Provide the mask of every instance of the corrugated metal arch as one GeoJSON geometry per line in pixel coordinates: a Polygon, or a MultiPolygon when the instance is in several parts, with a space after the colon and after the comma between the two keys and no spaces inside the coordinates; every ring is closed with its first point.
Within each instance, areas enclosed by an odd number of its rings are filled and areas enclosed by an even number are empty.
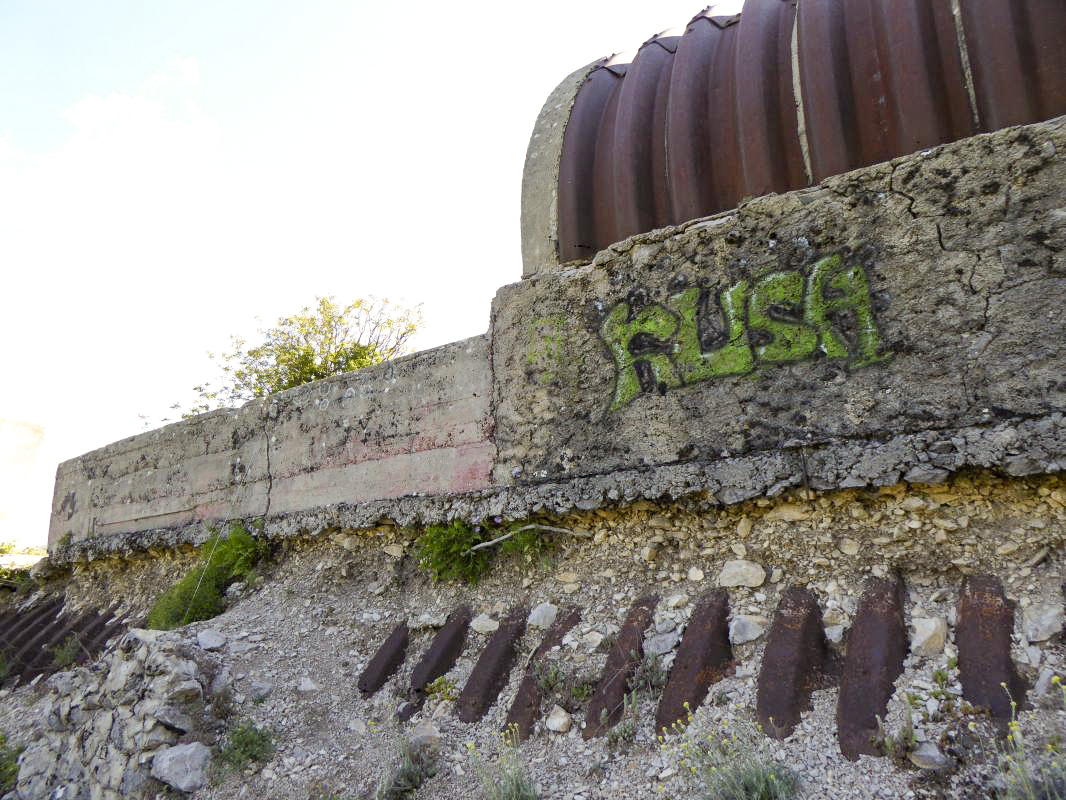
{"type": "Polygon", "coordinates": [[[692,18],[681,35],[663,34],[646,41],[630,64],[616,58],[591,71],[577,93],[563,137],[558,174],[558,263],[589,259],[599,250],[627,236],[735,207],[743,198],[794,189],[836,174],[1007,125],[1029,123],[1066,113],[1066,6],[1064,0],[772,0],[748,0],[739,16],[715,16],[712,7],[692,18]]]}

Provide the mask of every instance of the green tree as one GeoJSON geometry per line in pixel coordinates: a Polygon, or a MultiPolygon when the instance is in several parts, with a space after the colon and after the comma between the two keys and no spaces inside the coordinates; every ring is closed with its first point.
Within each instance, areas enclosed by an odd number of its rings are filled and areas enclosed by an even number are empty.
{"type": "Polygon", "coordinates": [[[389,300],[357,299],[342,307],[331,297],[317,297],[317,306],[304,308],[294,315],[280,318],[274,327],[259,330],[263,342],[250,347],[242,337],[231,336],[231,351],[220,355],[208,354],[220,367],[223,377],[217,388],[208,382],[194,387],[199,401],[181,413],[183,418],[219,408],[234,407],[254,399],[327,377],[368,367],[405,354],[409,340],[422,320],[420,307],[406,308],[390,305],[389,300]]]}

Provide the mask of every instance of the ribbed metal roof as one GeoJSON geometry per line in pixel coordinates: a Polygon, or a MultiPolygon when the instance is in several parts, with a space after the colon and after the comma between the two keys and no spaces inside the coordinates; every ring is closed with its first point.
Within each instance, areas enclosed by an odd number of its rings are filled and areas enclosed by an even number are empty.
{"type": "Polygon", "coordinates": [[[836,174],[988,130],[1045,119],[1066,113],[1066,0],[746,0],[742,15],[715,16],[712,8],[700,13],[681,31],[661,33],[643,44],[629,64],[616,57],[591,70],[577,94],[563,138],[558,177],[558,261],[589,258],[605,246],[633,234],[735,207],[744,198],[802,187],[836,174]]]}

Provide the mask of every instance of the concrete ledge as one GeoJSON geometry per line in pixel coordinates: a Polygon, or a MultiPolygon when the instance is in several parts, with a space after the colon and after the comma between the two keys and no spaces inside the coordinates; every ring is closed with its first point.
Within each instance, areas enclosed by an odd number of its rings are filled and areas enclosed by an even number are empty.
{"type": "Polygon", "coordinates": [[[649,499],[690,497],[713,506],[806,485],[816,490],[942,481],[955,470],[986,467],[1017,476],[1062,470],[1066,464],[1066,157],[1066,117],[968,139],[826,180],[821,186],[751,201],[733,212],[635,236],[600,252],[591,264],[541,274],[500,290],[494,303],[490,333],[353,374],[321,381],[229,411],[216,412],[122,441],[59,466],[49,541],[56,562],[203,541],[209,527],[230,519],[263,520],[265,535],[282,537],[392,522],[400,526],[586,510],[649,499]]]}

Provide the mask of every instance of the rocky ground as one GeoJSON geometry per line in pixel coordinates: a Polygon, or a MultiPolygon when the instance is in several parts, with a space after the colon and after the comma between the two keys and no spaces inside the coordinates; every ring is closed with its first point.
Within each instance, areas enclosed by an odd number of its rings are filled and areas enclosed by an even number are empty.
{"type": "MultiPolygon", "coordinates": [[[[544,799],[700,797],[691,767],[696,741],[738,733],[743,747],[795,771],[803,798],[988,797],[993,790],[996,738],[984,717],[963,714],[954,636],[959,588],[966,573],[997,574],[1017,606],[1013,658],[1030,686],[1034,708],[1018,715],[1031,747],[1066,733],[1066,711],[1052,677],[1066,675],[1066,648],[1062,636],[1066,482],[1054,477],[1015,479],[971,473],[939,486],[893,487],[757,500],[724,510],[697,500],[664,506],[643,501],[620,511],[601,511],[552,520],[552,524],[588,536],[553,534],[557,548],[538,560],[499,559],[478,586],[434,582],[415,562],[412,533],[385,524],[371,531],[339,531],[285,544],[254,586],[236,587],[226,614],[163,636],[132,634],[94,666],[2,694],[0,726],[15,742],[31,745],[22,756],[19,796],[106,797],[165,791],[149,778],[161,754],[178,745],[226,743],[226,732],[248,723],[272,732],[275,755],[237,770],[180,760],[175,769],[202,770],[205,783],[195,798],[357,798],[369,795],[397,760],[401,742],[414,738],[435,748],[437,767],[414,796],[422,798],[480,797],[482,779],[517,757],[544,799]],[[903,574],[912,646],[883,724],[898,757],[843,759],[836,738],[836,688],[819,689],[796,731],[782,742],[751,734],[756,683],[769,624],[784,587],[802,584],[818,594],[829,639],[843,649],[865,579],[895,572],[903,574]],[[513,753],[499,734],[522,673],[518,667],[482,722],[464,725],[456,716],[455,702],[495,624],[515,605],[582,608],[582,619],[548,657],[561,681],[532,737],[513,753]],[[661,673],[669,669],[681,631],[699,595],[720,585],[729,587],[735,673],[714,685],[683,736],[658,741],[652,728],[661,673]],[[645,690],[614,736],[582,739],[587,684],[595,683],[632,600],[650,593],[661,598],[645,639],[645,690]],[[414,664],[453,607],[466,602],[477,617],[459,659],[409,723],[396,720],[414,664]],[[394,626],[404,619],[413,629],[407,659],[397,675],[369,699],[359,695],[356,679],[394,626]],[[56,777],[48,787],[71,786],[63,795],[42,795],[44,763],[85,748],[103,713],[112,715],[116,731],[83,774],[56,777]],[[190,717],[175,722],[170,707],[190,717]]],[[[66,586],[68,602],[79,605],[118,601],[125,612],[142,614],[157,590],[190,562],[183,556],[134,566],[117,564],[89,565],[66,586]]],[[[531,624],[521,642],[519,662],[538,645],[544,630],[531,624]]]]}

